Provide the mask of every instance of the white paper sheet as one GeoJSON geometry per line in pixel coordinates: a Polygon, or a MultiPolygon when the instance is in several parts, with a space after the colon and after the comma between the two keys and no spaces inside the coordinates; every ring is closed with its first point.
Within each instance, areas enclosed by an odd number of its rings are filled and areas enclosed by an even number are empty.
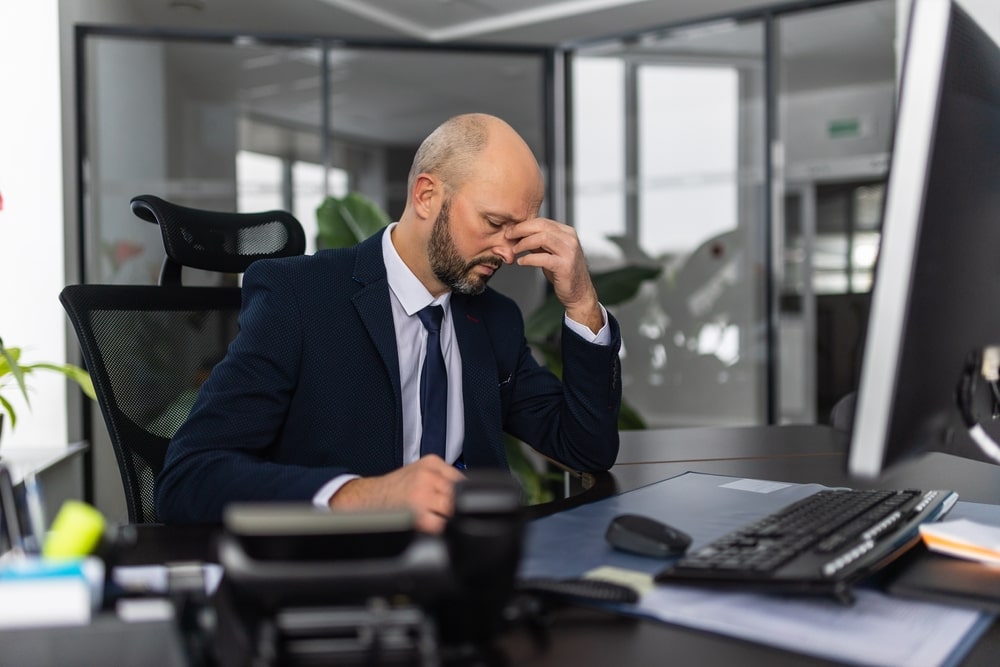
{"type": "MultiPolygon", "coordinates": [[[[856,602],[848,607],[830,599],[785,598],[755,594],[709,591],[677,586],[656,586],[646,590],[633,612],[660,620],[795,651],[868,667],[942,667],[975,626],[990,616],[983,612],[917,601],[894,598],[872,590],[856,589],[856,602]]],[[[615,578],[604,571],[602,578],[615,578]]]]}
{"type": "Polygon", "coordinates": [[[1000,527],[988,525],[965,519],[954,520],[922,525],[920,531],[923,541],[930,550],[954,556],[977,561],[994,566],[1000,566],[1000,527]]]}
{"type": "Polygon", "coordinates": [[[856,603],[849,607],[831,599],[778,597],[746,593],[732,593],[677,586],[655,585],[650,574],[603,566],[587,573],[587,577],[604,579],[631,586],[642,593],[641,601],[630,612],[664,621],[697,628],[792,650],[861,665],[880,667],[941,667],[973,627],[988,615],[975,611],[890,597],[872,590],[856,589],[856,603]]]}

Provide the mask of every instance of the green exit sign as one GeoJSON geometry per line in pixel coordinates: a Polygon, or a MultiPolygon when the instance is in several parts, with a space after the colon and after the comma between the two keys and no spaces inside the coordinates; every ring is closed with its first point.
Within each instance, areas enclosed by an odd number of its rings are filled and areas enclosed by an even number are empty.
{"type": "Polygon", "coordinates": [[[855,138],[862,136],[864,133],[864,125],[861,118],[845,118],[830,120],[827,124],[827,136],[832,139],[855,138]]]}

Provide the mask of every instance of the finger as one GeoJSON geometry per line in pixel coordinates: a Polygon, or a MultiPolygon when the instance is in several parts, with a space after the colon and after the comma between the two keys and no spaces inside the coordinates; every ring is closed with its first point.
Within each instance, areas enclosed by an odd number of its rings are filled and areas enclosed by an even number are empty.
{"type": "Polygon", "coordinates": [[[419,503],[422,509],[430,511],[441,516],[450,517],[454,510],[454,498],[453,487],[450,482],[445,482],[427,490],[428,492],[419,503]]]}
{"type": "Polygon", "coordinates": [[[452,465],[445,465],[447,466],[440,471],[442,476],[452,484],[462,480],[466,479],[466,475],[459,469],[452,465]]]}
{"type": "Polygon", "coordinates": [[[568,226],[549,219],[541,218],[535,218],[510,225],[505,228],[505,235],[508,240],[517,241],[523,241],[532,237],[546,237],[554,239],[563,236],[575,234],[575,230],[568,226]]]}
{"type": "Polygon", "coordinates": [[[523,255],[519,256],[516,262],[518,266],[541,268],[550,271],[556,272],[562,263],[559,257],[550,253],[533,251],[523,255]]]}
{"type": "Polygon", "coordinates": [[[570,264],[578,258],[583,256],[576,237],[563,234],[552,234],[543,232],[523,238],[512,247],[513,252],[521,257],[528,256],[523,253],[536,254],[546,254],[563,258],[570,264]]]}
{"type": "Polygon", "coordinates": [[[557,244],[558,236],[553,230],[544,227],[533,229],[526,223],[520,223],[510,228],[508,240],[515,242],[513,248],[515,252],[526,252],[534,250],[547,250],[557,244]]]}
{"type": "Polygon", "coordinates": [[[505,226],[505,236],[510,240],[521,239],[541,231],[546,228],[545,219],[535,218],[505,226]]]}
{"type": "Polygon", "coordinates": [[[433,513],[446,518],[450,518],[454,513],[454,494],[450,493],[441,493],[436,496],[429,508],[433,513]]]}
{"type": "Polygon", "coordinates": [[[440,474],[445,478],[453,482],[458,481],[465,478],[465,475],[457,468],[453,465],[448,463],[438,455],[434,454],[423,455],[419,460],[427,470],[440,474]]]}
{"type": "Polygon", "coordinates": [[[439,534],[443,531],[446,524],[446,518],[430,511],[418,513],[415,518],[415,526],[418,531],[430,534],[439,534]]]}

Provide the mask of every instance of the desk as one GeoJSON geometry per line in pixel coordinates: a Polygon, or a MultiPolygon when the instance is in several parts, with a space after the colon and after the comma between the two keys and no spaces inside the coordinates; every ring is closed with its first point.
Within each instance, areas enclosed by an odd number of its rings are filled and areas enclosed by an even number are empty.
{"type": "MultiPolygon", "coordinates": [[[[651,483],[687,471],[692,471],[787,481],[862,486],[845,476],[846,436],[826,427],[788,426],[654,430],[623,433],[620,460],[609,474],[594,476],[595,483],[580,495],[535,511],[538,515],[651,483]]],[[[503,638],[499,645],[509,664],[530,666],[587,665],[737,665],[749,667],[807,667],[836,665],[831,661],[680,627],[582,609],[560,613],[551,623],[548,646],[541,648],[526,633],[514,632],[503,638]]],[[[884,480],[885,485],[941,487],[956,489],[964,500],[1000,504],[1000,468],[943,455],[932,455],[900,467],[884,480]]],[[[128,558],[128,562],[205,557],[211,554],[212,527],[174,527],[139,526],[139,545],[128,558]]],[[[1000,624],[994,624],[962,663],[962,667],[995,667],[1000,653],[1000,624]]],[[[0,633],[0,656],[7,641],[21,641],[11,633],[0,633]]]]}
{"type": "MultiPolygon", "coordinates": [[[[689,471],[801,483],[815,482],[830,486],[950,488],[957,491],[963,500],[1000,505],[1000,467],[943,454],[930,454],[896,467],[878,483],[854,480],[846,476],[847,434],[824,426],[782,426],[668,429],[622,432],[620,456],[608,476],[597,476],[591,489],[535,512],[546,515],[552,508],[561,511],[615,492],[624,492],[689,471]]],[[[552,626],[550,647],[540,654],[525,636],[505,637],[504,647],[517,665],[738,665],[749,667],[804,667],[836,665],[840,663],[734,639],[650,621],[627,619],[596,612],[580,612],[559,617],[552,626]]],[[[1000,653],[1000,625],[996,622],[960,664],[964,667],[996,667],[1000,653]]]]}
{"type": "MultiPolygon", "coordinates": [[[[672,429],[622,433],[621,454],[611,472],[617,491],[623,492],[688,471],[802,483],[813,482],[830,486],[950,488],[958,492],[962,500],[1000,505],[1000,467],[935,452],[897,466],[876,483],[850,479],[846,474],[847,434],[822,426],[766,426],[760,427],[672,429]]],[[[619,621],[609,624],[609,642],[629,643],[628,658],[618,664],[645,664],[642,659],[664,662],[668,651],[675,664],[731,664],[778,667],[832,665],[838,663],[661,624],[640,622],[632,626],[619,621]]],[[[600,629],[580,626],[553,635],[552,653],[564,651],[560,660],[580,659],[586,664],[601,664],[601,656],[613,662],[613,652],[601,648],[600,629]],[[575,635],[580,635],[569,641],[572,646],[562,644],[563,638],[575,635]]],[[[1000,624],[995,623],[960,664],[964,667],[996,667],[1000,653],[1000,624]]],[[[563,664],[559,662],[541,661],[533,664],[563,664]]]]}

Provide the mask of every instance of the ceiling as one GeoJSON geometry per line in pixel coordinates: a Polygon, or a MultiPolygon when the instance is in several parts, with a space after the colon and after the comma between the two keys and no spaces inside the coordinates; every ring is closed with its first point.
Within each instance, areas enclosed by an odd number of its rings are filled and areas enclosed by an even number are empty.
{"type": "Polygon", "coordinates": [[[539,45],[554,45],[637,31],[690,20],[732,13],[769,4],[766,0],[130,0],[138,24],[166,27],[325,34],[359,37],[416,39],[431,42],[496,42],[539,45]]]}
{"type": "MultiPolygon", "coordinates": [[[[354,39],[418,42],[447,48],[458,44],[543,46],[597,44],[617,57],[670,62],[743,62],[760,67],[763,33],[760,22],[739,25],[729,20],[659,33],[664,26],[727,15],[772,4],[758,0],[126,0],[132,19],[121,22],[137,26],[199,31],[221,31],[275,36],[290,35],[336,36],[354,39]],[[631,39],[644,32],[646,40],[631,39]],[[628,35],[626,40],[604,39],[628,35]]],[[[480,109],[499,114],[523,132],[537,151],[541,146],[542,70],[533,58],[489,54],[455,56],[454,52],[347,50],[333,52],[331,110],[335,132],[395,145],[415,144],[447,114],[480,109]]],[[[844,85],[845,71],[851,84],[892,80],[895,65],[890,45],[894,28],[894,1],[851,3],[787,16],[782,33],[782,86],[785,92],[844,85]]],[[[244,100],[252,117],[284,121],[291,126],[315,127],[322,111],[317,96],[320,83],[317,49],[261,49],[185,44],[171,49],[171,59],[193,86],[244,100]]]]}

